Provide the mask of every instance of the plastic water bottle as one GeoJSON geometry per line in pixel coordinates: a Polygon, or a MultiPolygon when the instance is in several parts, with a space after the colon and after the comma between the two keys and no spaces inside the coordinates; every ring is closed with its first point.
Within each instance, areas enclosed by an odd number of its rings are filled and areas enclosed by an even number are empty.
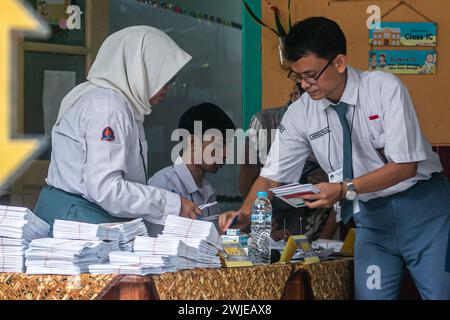
{"type": "Polygon", "coordinates": [[[251,221],[251,229],[252,239],[249,251],[249,257],[253,264],[270,264],[271,250],[269,239],[270,239],[272,224],[272,207],[270,201],[267,197],[268,196],[267,192],[257,192],[257,198],[254,203],[252,210],[251,221]]]}

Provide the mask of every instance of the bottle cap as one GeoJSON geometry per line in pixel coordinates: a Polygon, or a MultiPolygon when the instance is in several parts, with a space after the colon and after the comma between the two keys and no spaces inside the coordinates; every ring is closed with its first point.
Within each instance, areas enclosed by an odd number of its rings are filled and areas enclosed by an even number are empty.
{"type": "Polygon", "coordinates": [[[263,192],[259,191],[261,192],[257,192],[257,197],[267,197],[268,195],[268,193],[264,191],[263,192]]]}

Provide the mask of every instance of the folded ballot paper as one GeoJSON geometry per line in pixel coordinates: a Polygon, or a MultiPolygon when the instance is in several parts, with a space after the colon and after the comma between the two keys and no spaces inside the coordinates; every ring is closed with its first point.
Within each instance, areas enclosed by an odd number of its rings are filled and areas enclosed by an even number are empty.
{"type": "Polygon", "coordinates": [[[310,184],[305,184],[293,183],[291,184],[285,185],[275,188],[269,189],[274,195],[290,205],[297,208],[305,206],[303,198],[304,195],[319,193],[320,191],[319,189],[310,184]]]}
{"type": "Polygon", "coordinates": [[[25,260],[25,251],[33,239],[47,237],[50,229],[49,225],[39,218],[27,208],[18,207],[0,206],[0,272],[24,272],[25,260]]]}
{"type": "Polygon", "coordinates": [[[73,221],[59,220],[55,220],[53,227],[53,237],[60,239],[85,240],[100,241],[102,240],[119,241],[120,235],[120,228],[117,226],[112,226],[108,224],[95,224],[85,223],[73,221]]]}
{"type": "Polygon", "coordinates": [[[165,272],[173,272],[179,270],[192,269],[196,267],[196,262],[186,258],[176,256],[164,255],[153,255],[143,252],[129,252],[121,251],[119,252],[111,252],[109,256],[110,262],[109,264],[97,264],[89,266],[89,271],[92,273],[108,273],[131,274],[139,274],[143,275],[150,274],[159,274],[165,272]]]}
{"type": "Polygon", "coordinates": [[[137,236],[141,236],[148,237],[147,230],[143,219],[140,218],[127,222],[107,224],[101,224],[107,227],[119,229],[119,249],[115,251],[133,251],[134,240],[137,236]]]}
{"type": "Polygon", "coordinates": [[[198,253],[194,254],[191,254],[190,259],[197,261],[197,268],[220,268],[221,264],[220,259],[218,255],[219,249],[215,246],[208,243],[205,240],[196,238],[185,238],[181,239],[176,237],[172,235],[159,235],[157,239],[163,239],[168,242],[171,239],[181,240],[184,243],[190,248],[191,248],[190,253],[192,253],[192,248],[198,253]]]}
{"type": "Polygon", "coordinates": [[[189,259],[194,260],[198,259],[198,255],[199,253],[197,249],[190,247],[184,242],[177,238],[163,237],[158,238],[142,237],[137,236],[134,242],[134,252],[146,253],[149,255],[159,255],[164,256],[164,255],[184,257],[189,259]]]}
{"type": "Polygon", "coordinates": [[[176,271],[175,267],[171,266],[172,267],[167,267],[148,265],[143,265],[139,264],[133,265],[124,265],[102,264],[89,265],[89,272],[92,274],[115,274],[138,275],[143,276],[153,274],[160,274],[166,272],[172,272],[176,271]]]}
{"type": "Polygon", "coordinates": [[[87,273],[90,265],[101,263],[106,261],[111,250],[113,244],[103,241],[81,240],[75,240],[48,238],[37,239],[32,241],[25,253],[26,260],[25,264],[27,268],[27,274],[57,274],[72,275],[82,273],[87,273]]]}
{"type": "Polygon", "coordinates": [[[20,207],[16,207],[0,206],[0,237],[20,239],[24,239],[30,241],[37,238],[47,237],[50,230],[50,226],[38,217],[29,209],[20,207]]]}
{"type": "Polygon", "coordinates": [[[166,222],[163,231],[163,235],[169,235],[173,237],[178,238],[182,240],[192,239],[203,240],[221,250],[222,248],[222,240],[216,228],[212,222],[198,220],[194,220],[173,215],[169,215],[166,220],[166,222]]]}
{"type": "Polygon", "coordinates": [[[144,252],[111,252],[109,256],[111,264],[116,265],[144,265],[148,266],[152,265],[158,267],[164,267],[168,270],[174,269],[174,271],[177,270],[190,269],[195,268],[195,262],[185,258],[172,255],[150,255],[144,252]]]}

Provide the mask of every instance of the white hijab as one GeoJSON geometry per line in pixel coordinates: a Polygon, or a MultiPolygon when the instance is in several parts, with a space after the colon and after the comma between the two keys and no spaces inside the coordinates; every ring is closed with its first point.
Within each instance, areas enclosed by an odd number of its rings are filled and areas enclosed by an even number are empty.
{"type": "Polygon", "coordinates": [[[75,105],[79,98],[91,90],[98,87],[113,89],[126,98],[132,107],[137,121],[144,121],[144,116],[151,113],[152,106],[148,100],[158,93],[164,86],[168,82],[193,58],[182,50],[170,37],[160,30],[146,26],[136,26],[124,29],[109,36],[102,45],[87,77],[88,81],[77,86],[62,100],[56,124],[57,126],[66,112],[75,105]]]}

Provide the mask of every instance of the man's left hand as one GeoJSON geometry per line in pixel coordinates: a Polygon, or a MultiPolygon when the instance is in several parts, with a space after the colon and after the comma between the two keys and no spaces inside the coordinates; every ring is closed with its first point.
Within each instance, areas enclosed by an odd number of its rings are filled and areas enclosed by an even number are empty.
{"type": "Polygon", "coordinates": [[[320,183],[314,186],[319,189],[321,193],[306,195],[303,198],[307,207],[311,209],[320,208],[330,208],[338,201],[342,198],[344,193],[343,186],[339,183],[320,183]]]}

